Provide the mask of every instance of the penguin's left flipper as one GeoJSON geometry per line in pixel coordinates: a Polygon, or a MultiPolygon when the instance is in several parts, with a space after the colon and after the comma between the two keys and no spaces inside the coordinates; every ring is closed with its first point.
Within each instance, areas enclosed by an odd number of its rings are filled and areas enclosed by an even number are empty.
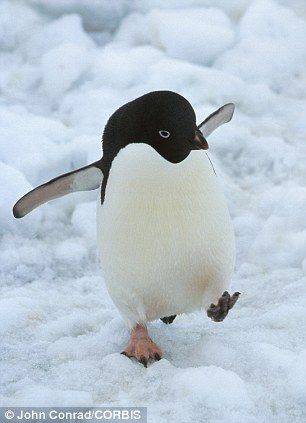
{"type": "Polygon", "coordinates": [[[235,105],[233,103],[229,103],[224,105],[210,115],[202,122],[198,125],[199,130],[200,130],[204,137],[208,137],[212,132],[220,126],[230,121],[231,120],[235,109],[235,105]]]}
{"type": "Polygon", "coordinates": [[[71,172],[61,175],[42,185],[32,190],[17,201],[13,208],[13,214],[15,218],[19,218],[23,217],[37,207],[49,201],[73,192],[93,190],[99,188],[103,180],[102,161],[100,160],[89,165],[71,172]]]}
{"type": "Polygon", "coordinates": [[[207,311],[207,316],[211,318],[212,320],[216,322],[220,322],[224,320],[228,313],[230,309],[234,306],[238,299],[240,294],[239,292],[235,292],[232,296],[226,291],[225,291],[219,300],[217,305],[211,304],[208,310],[207,311]]]}

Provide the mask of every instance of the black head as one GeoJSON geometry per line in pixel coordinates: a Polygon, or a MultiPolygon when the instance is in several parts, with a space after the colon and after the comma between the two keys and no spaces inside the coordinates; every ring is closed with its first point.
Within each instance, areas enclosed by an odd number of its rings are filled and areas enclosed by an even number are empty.
{"type": "Polygon", "coordinates": [[[103,159],[110,163],[120,149],[131,143],[145,143],[151,146],[165,159],[173,163],[178,163],[184,160],[193,149],[207,149],[208,145],[205,139],[197,127],[195,113],[191,105],[185,98],[178,94],[170,91],[155,91],[142,96],[126,104],[120,108],[112,115],[107,124],[103,136],[103,159]]]}

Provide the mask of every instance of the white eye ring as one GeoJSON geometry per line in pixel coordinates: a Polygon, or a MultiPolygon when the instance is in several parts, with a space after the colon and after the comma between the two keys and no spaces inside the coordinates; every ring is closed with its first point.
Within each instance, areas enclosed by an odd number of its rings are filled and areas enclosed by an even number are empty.
{"type": "Polygon", "coordinates": [[[160,130],[159,133],[160,136],[164,138],[169,138],[170,134],[170,132],[166,130],[160,130]]]}

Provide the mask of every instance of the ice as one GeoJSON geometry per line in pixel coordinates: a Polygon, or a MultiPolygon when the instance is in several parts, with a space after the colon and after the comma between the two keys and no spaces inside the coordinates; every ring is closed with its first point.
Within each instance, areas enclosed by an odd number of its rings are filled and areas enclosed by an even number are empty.
{"type": "Polygon", "coordinates": [[[55,99],[59,97],[81,78],[89,67],[91,60],[90,54],[85,47],[80,46],[78,43],[64,43],[59,46],[52,49],[42,56],[42,87],[46,94],[55,99]]]}
{"type": "Polygon", "coordinates": [[[93,406],[92,397],[90,393],[85,391],[70,390],[66,390],[64,393],[60,390],[56,390],[37,384],[29,384],[17,391],[17,397],[16,401],[14,405],[21,407],[73,407],[76,401],[81,407],[93,406]],[[35,398],[35,401],[32,400],[35,398]]]}
{"type": "Polygon", "coordinates": [[[86,254],[86,249],[85,245],[83,245],[82,239],[74,238],[63,241],[56,246],[55,253],[57,259],[60,260],[67,262],[81,261],[85,256],[86,254]]]}
{"type": "Polygon", "coordinates": [[[0,209],[1,233],[8,231],[13,232],[11,233],[19,232],[30,235],[31,234],[35,234],[40,224],[42,216],[41,210],[36,210],[33,214],[26,217],[24,223],[18,221],[17,223],[13,216],[12,211],[8,204],[12,205],[15,202],[26,192],[31,190],[32,187],[23,174],[15,168],[12,167],[0,162],[0,194],[1,198],[0,209]]]}
{"type": "Polygon", "coordinates": [[[54,0],[51,2],[47,0],[28,0],[28,3],[31,3],[35,9],[42,12],[48,16],[57,17],[67,14],[76,13],[81,16],[85,26],[88,31],[109,31],[115,29],[122,18],[126,14],[129,9],[129,0],[117,0],[114,2],[110,2],[107,0],[92,0],[84,6],[83,0],[54,0]]]}
{"type": "Polygon", "coordinates": [[[165,51],[171,57],[187,60],[191,62],[203,64],[209,64],[219,55],[231,46],[234,40],[234,33],[229,18],[220,9],[206,8],[196,8],[191,10],[186,9],[176,10],[153,10],[148,15],[143,18],[139,15],[132,15],[127,17],[123,22],[118,34],[118,38],[126,40],[135,45],[151,42],[152,45],[165,51]],[[172,37],[175,32],[176,36],[172,37]]]}
{"type": "Polygon", "coordinates": [[[298,356],[296,360],[292,366],[289,372],[289,392],[292,396],[296,400],[305,404],[306,402],[306,350],[303,350],[298,356]]]}
{"type": "Polygon", "coordinates": [[[149,15],[150,37],[152,44],[166,51],[168,55],[175,58],[187,60],[191,62],[203,64],[210,64],[219,55],[231,46],[234,40],[234,32],[231,27],[229,19],[222,11],[214,9],[196,9],[192,10],[154,11],[149,15]],[[176,35],[175,39],[173,36],[174,32],[176,35]]]}
{"type": "Polygon", "coordinates": [[[72,14],[70,15],[63,16],[58,19],[37,27],[36,31],[33,31],[30,35],[20,47],[22,51],[32,60],[37,59],[51,49],[59,46],[64,43],[77,43],[79,47],[90,48],[93,46],[93,42],[89,36],[84,31],[82,27],[82,22],[80,16],[72,14]]]}
{"type": "Polygon", "coordinates": [[[182,370],[175,376],[173,381],[174,391],[178,393],[180,397],[184,397],[185,400],[195,402],[197,406],[205,408],[219,409],[219,405],[221,404],[228,409],[243,408],[249,408],[251,405],[246,389],[242,380],[234,373],[215,366],[207,366],[202,368],[186,369],[182,370]]]}
{"type": "Polygon", "coordinates": [[[77,205],[72,215],[71,221],[77,232],[84,236],[90,240],[95,237],[96,221],[96,202],[88,202],[82,203],[77,205]]]}
{"type": "Polygon", "coordinates": [[[277,91],[286,91],[288,84],[292,83],[292,79],[298,80],[303,78],[304,66],[306,55],[306,47],[304,42],[306,35],[305,21],[299,17],[291,10],[285,7],[281,7],[271,0],[255,0],[250,6],[241,20],[238,31],[238,42],[232,51],[227,51],[224,56],[217,60],[217,66],[227,70],[240,76],[244,79],[254,82],[263,82],[277,91]]]}
{"type": "Polygon", "coordinates": [[[21,4],[17,9],[11,2],[5,0],[0,3],[0,46],[1,50],[6,50],[10,51],[17,47],[23,40],[27,36],[31,33],[31,28],[36,24],[42,20],[32,9],[25,7],[21,4]],[[12,25],[12,20],[11,22],[12,14],[14,17],[14,25],[12,25]]]}
{"type": "Polygon", "coordinates": [[[148,407],[149,421],[188,423],[205,421],[215,423],[304,422],[306,418],[305,352],[306,338],[306,186],[306,70],[306,9],[304,0],[175,0],[131,1],[31,0],[22,2],[3,0],[0,4],[0,307],[0,405],[40,406],[142,405],[148,407]],[[159,321],[150,324],[150,334],[164,352],[164,359],[145,368],[120,354],[128,340],[128,330],[108,295],[100,270],[96,244],[96,206],[98,191],[77,193],[48,203],[22,219],[13,219],[12,207],[19,198],[34,187],[62,174],[101,158],[101,135],[108,118],[122,104],[147,92],[160,89],[174,90],[185,96],[194,105],[198,123],[223,104],[234,101],[236,110],[233,120],[209,136],[209,154],[225,191],[236,232],[237,264],[230,291],[241,291],[240,300],[223,323],[212,323],[199,311],[178,317],[168,326],[159,321]]]}

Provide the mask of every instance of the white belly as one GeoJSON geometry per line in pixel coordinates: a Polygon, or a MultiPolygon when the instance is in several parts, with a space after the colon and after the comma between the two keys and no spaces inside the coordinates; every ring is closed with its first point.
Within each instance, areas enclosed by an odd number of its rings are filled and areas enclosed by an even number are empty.
{"type": "Polygon", "coordinates": [[[205,151],[194,151],[180,164],[172,164],[164,159],[147,144],[131,144],[120,152],[113,162],[107,185],[104,203],[101,208],[99,199],[97,214],[97,235],[104,276],[110,295],[124,317],[131,325],[138,321],[147,321],[170,315],[189,312],[197,308],[210,306],[228,286],[233,269],[235,252],[233,230],[227,207],[217,179],[205,151]]]}

